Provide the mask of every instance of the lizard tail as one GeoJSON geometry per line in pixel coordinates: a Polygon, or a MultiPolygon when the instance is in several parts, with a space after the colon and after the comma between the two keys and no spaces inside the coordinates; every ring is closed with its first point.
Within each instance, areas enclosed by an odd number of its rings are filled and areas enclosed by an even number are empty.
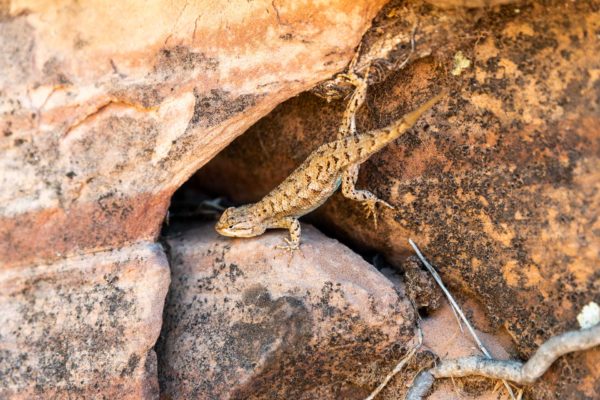
{"type": "Polygon", "coordinates": [[[415,110],[407,114],[387,127],[382,129],[361,134],[357,136],[351,136],[330,144],[324,145],[325,147],[333,145],[336,151],[339,145],[343,150],[344,157],[339,157],[339,159],[345,159],[343,167],[345,167],[362,162],[410,129],[424,113],[436,104],[439,100],[447,95],[447,91],[442,91],[441,93],[431,98],[415,110]]]}
{"type": "Polygon", "coordinates": [[[389,141],[394,140],[400,136],[414,125],[424,113],[434,106],[438,102],[444,97],[446,97],[448,93],[446,89],[440,93],[427,101],[422,105],[415,110],[407,114],[384,130],[389,130],[389,141]]]}

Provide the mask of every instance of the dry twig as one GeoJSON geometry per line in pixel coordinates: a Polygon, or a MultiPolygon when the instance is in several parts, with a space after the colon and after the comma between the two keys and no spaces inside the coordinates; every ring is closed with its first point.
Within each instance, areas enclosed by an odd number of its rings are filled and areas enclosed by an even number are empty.
{"type": "MultiPolygon", "coordinates": [[[[413,248],[419,258],[431,274],[442,290],[448,299],[455,313],[459,315],[461,319],[467,327],[473,338],[481,351],[488,359],[492,359],[491,355],[485,347],[477,335],[474,329],[453,297],[444,284],[439,275],[432,266],[425,258],[417,246],[412,239],[409,239],[409,243],[413,248]]],[[[513,392],[509,384],[504,380],[502,381],[512,399],[516,400],[513,392]]],[[[462,327],[459,325],[462,332],[462,327]]]]}
{"type": "Polygon", "coordinates": [[[585,350],[600,345],[600,323],[592,327],[576,331],[570,331],[554,337],[543,343],[527,363],[511,360],[496,360],[475,356],[443,361],[435,367],[427,371],[421,372],[414,381],[407,395],[406,400],[421,400],[427,394],[436,378],[462,377],[476,375],[497,379],[509,380],[519,384],[531,384],[546,372],[553,362],[561,356],[571,352],[585,350]]]}
{"type": "Polygon", "coordinates": [[[477,375],[502,380],[509,389],[507,380],[520,384],[530,384],[542,376],[555,360],[567,353],[589,349],[600,344],[600,323],[588,328],[575,331],[570,331],[554,337],[545,342],[526,363],[510,360],[493,360],[477,336],[474,330],[453,298],[445,287],[438,274],[423,256],[414,242],[409,239],[410,243],[423,263],[440,286],[473,336],[480,348],[487,358],[476,356],[472,356],[443,361],[433,368],[419,373],[413,382],[406,397],[406,400],[423,400],[428,393],[436,378],[450,378],[477,375]]]}
{"type": "Polygon", "coordinates": [[[414,355],[419,348],[421,347],[423,339],[422,332],[419,328],[418,342],[409,352],[406,356],[401,359],[391,372],[387,375],[383,381],[365,400],[373,400],[397,373],[401,371],[414,355]]]}

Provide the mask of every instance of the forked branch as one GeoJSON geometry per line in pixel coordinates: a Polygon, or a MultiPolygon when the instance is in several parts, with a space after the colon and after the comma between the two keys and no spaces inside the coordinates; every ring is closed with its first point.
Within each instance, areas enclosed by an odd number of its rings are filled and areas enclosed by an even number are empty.
{"type": "Polygon", "coordinates": [[[475,375],[507,380],[520,384],[530,384],[543,375],[555,360],[568,353],[589,349],[600,344],[600,323],[592,327],[576,331],[570,331],[554,337],[545,342],[527,362],[497,360],[476,356],[465,357],[452,360],[445,360],[430,370],[421,372],[414,381],[406,397],[407,400],[420,400],[425,398],[436,378],[466,377],[475,375]]]}

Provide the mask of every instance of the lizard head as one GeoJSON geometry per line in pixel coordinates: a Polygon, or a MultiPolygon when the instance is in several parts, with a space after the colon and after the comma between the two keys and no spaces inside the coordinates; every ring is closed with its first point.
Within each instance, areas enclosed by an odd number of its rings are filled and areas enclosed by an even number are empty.
{"type": "Polygon", "coordinates": [[[237,208],[231,207],[225,210],[215,227],[216,230],[219,234],[230,237],[252,237],[260,235],[265,232],[266,228],[260,218],[250,211],[250,205],[246,205],[237,208]]]}

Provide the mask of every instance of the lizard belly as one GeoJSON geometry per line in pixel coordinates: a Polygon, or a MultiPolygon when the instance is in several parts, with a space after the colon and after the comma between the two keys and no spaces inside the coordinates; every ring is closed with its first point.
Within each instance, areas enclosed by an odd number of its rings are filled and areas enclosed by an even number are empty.
{"type": "MultiPolygon", "coordinates": [[[[329,197],[341,186],[342,177],[337,177],[333,182],[333,184],[326,185],[322,185],[320,189],[310,200],[310,202],[303,202],[304,204],[299,205],[298,209],[294,211],[293,216],[298,218],[309,213],[313,211],[319,207],[326,202],[329,197]]],[[[310,183],[307,189],[311,190],[310,183]]]]}

